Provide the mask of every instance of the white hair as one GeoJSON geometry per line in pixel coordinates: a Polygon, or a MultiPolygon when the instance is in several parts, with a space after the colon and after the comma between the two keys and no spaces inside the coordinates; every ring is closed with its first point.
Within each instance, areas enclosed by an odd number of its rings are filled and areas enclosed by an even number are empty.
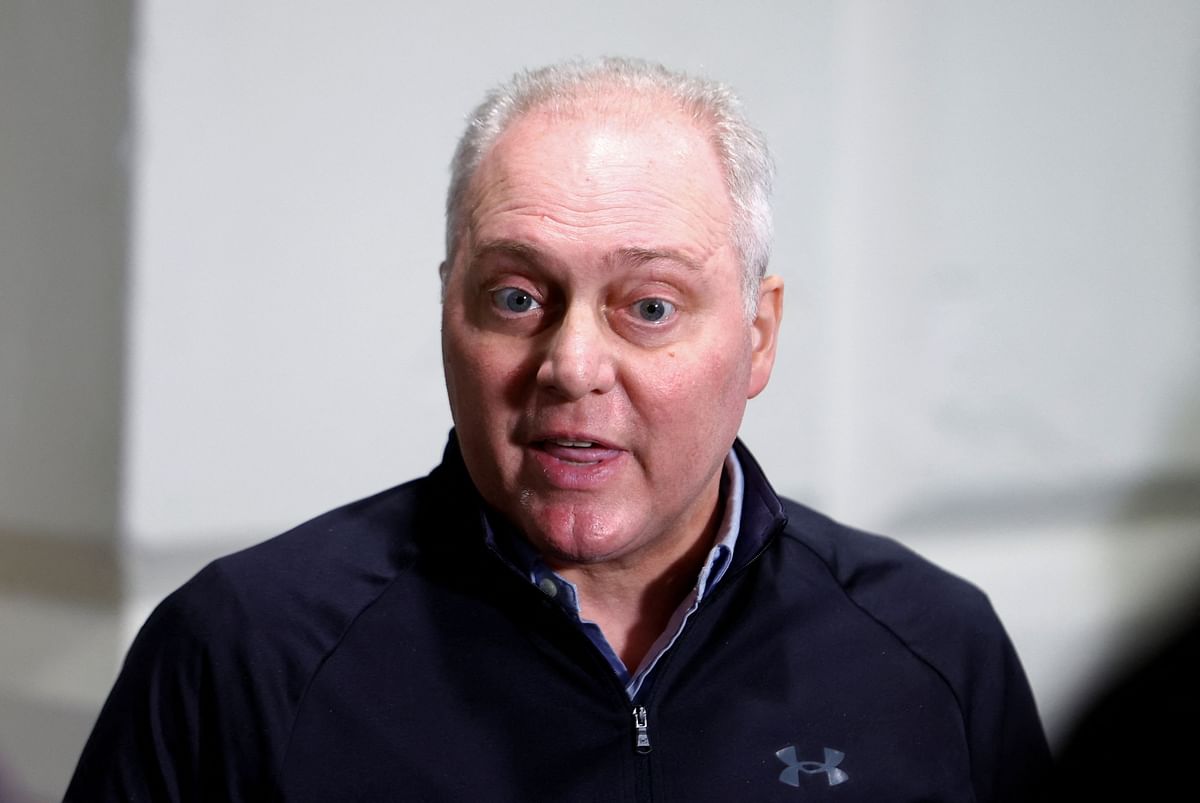
{"type": "Polygon", "coordinates": [[[451,162],[451,178],[446,207],[446,259],[442,269],[443,294],[455,253],[465,231],[465,200],[474,173],[497,139],[511,123],[536,107],[568,107],[582,98],[615,89],[642,97],[662,97],[674,101],[699,127],[708,132],[720,163],[733,209],[730,235],[743,269],[742,286],[748,320],[756,313],[759,284],[767,269],[772,237],[772,219],[769,201],[774,167],[763,136],[743,116],[740,100],[730,88],[720,83],[675,72],[655,63],[634,59],[606,58],[594,61],[570,61],[520,73],[492,90],[472,113],[451,162]]]}

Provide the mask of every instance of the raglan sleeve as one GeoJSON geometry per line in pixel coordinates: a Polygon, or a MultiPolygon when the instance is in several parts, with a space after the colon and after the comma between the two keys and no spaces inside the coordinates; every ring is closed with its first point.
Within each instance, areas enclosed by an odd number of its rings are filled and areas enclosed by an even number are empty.
{"type": "Polygon", "coordinates": [[[64,799],[65,803],[88,801],[187,801],[256,799],[251,795],[263,789],[270,761],[264,753],[264,732],[271,724],[261,722],[262,711],[238,710],[247,707],[251,690],[239,677],[247,669],[236,648],[241,620],[232,593],[216,568],[210,566],[162,602],[145,622],[128,651],[122,667],[81,754],[64,799]]]}
{"type": "Polygon", "coordinates": [[[1012,642],[986,596],[977,591],[976,609],[969,629],[973,632],[959,677],[960,693],[972,761],[972,779],[978,803],[1025,803],[1042,800],[1051,769],[1051,757],[1030,685],[1012,642]]]}

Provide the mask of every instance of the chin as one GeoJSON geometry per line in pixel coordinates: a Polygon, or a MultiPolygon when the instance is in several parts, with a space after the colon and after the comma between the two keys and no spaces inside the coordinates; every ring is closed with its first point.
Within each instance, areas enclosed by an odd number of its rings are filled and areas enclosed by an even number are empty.
{"type": "Polygon", "coordinates": [[[621,517],[573,505],[553,505],[539,506],[535,505],[523,511],[523,521],[518,521],[522,529],[541,552],[548,558],[576,564],[595,564],[617,557],[629,547],[635,536],[621,517]]]}

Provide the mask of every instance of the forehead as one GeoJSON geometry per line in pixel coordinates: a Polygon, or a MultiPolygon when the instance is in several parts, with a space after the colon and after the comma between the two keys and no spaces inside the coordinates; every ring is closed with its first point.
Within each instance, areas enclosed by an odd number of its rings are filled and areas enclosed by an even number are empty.
{"type": "Polygon", "coordinates": [[[676,107],[664,102],[633,98],[622,108],[618,97],[601,104],[576,105],[567,109],[533,110],[515,121],[501,134],[476,171],[468,198],[468,235],[477,242],[493,238],[591,240],[603,237],[616,248],[692,248],[698,258],[728,243],[731,206],[720,163],[708,133],[676,107]]]}

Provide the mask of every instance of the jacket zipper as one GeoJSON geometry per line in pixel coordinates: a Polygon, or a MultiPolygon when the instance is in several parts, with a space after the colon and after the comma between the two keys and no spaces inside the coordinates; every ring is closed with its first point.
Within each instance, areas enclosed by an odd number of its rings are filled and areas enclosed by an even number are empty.
{"type": "Polygon", "coordinates": [[[651,743],[649,737],[647,712],[645,706],[636,706],[632,712],[634,720],[636,738],[635,739],[635,751],[640,754],[648,754],[651,750],[651,743]]]}
{"type": "MultiPolygon", "coordinates": [[[[652,749],[649,733],[648,713],[644,705],[637,705],[632,710],[635,733],[634,750],[639,755],[648,755],[652,749]]],[[[714,591],[717,596],[728,590],[734,580],[746,572],[767,550],[778,532],[786,526],[786,518],[773,527],[762,545],[742,566],[728,576],[714,591]]],[[[652,800],[652,794],[650,790],[649,767],[647,763],[639,762],[642,767],[637,799],[652,800]]],[[[538,593],[539,600],[542,605],[555,609],[560,616],[571,625],[570,629],[580,638],[591,644],[590,640],[576,628],[559,606],[553,604],[544,594],[538,593]]],[[[494,547],[489,547],[492,556],[508,569],[526,588],[530,587],[527,578],[500,555],[494,547]]],[[[596,662],[604,665],[604,674],[614,681],[623,694],[624,689],[602,657],[596,654],[596,662]]],[[[658,666],[660,681],[665,666],[658,666]]],[[[702,607],[706,602],[712,607],[708,597],[700,603],[702,607]]],[[[667,654],[666,658],[669,665],[671,656],[667,654]]]]}
{"type": "MultiPolygon", "coordinates": [[[[635,752],[640,755],[645,755],[651,752],[652,747],[649,735],[649,727],[647,710],[644,705],[636,705],[632,711],[635,733],[635,752]]],[[[740,567],[730,575],[714,590],[714,594],[718,595],[727,590],[738,577],[745,573],[767,550],[773,539],[769,537],[764,544],[740,567]]],[[[786,525],[786,521],[771,529],[770,536],[776,536],[786,525]]],[[[655,668],[660,672],[658,679],[661,680],[664,667],[661,665],[655,668]]],[[[699,604],[703,606],[707,603],[712,606],[708,597],[699,604]]],[[[664,656],[669,664],[671,655],[664,656]]],[[[683,637],[686,633],[680,632],[679,637],[683,637]]]]}

